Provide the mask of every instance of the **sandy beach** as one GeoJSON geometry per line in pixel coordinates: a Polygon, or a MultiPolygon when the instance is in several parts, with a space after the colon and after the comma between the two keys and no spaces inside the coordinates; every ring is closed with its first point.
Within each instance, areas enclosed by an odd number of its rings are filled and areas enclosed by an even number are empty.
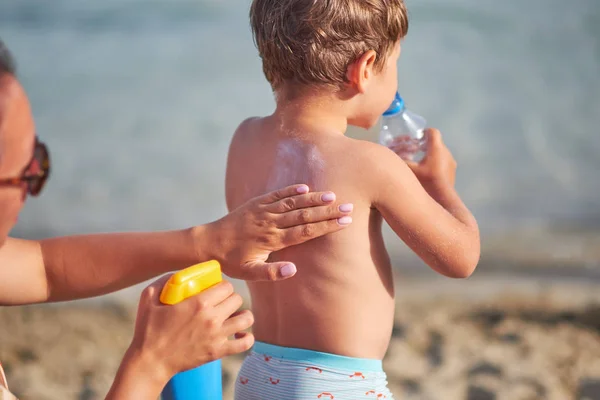
{"type": "MultiPolygon", "coordinates": [[[[533,400],[600,399],[600,293],[595,282],[588,279],[560,280],[493,275],[482,273],[464,282],[435,278],[424,279],[397,277],[397,308],[393,338],[384,363],[389,379],[389,384],[397,399],[448,400],[533,400]]],[[[11,387],[22,400],[78,399],[83,400],[102,399],[107,392],[132,333],[135,314],[135,304],[107,300],[99,302],[83,302],[58,305],[0,308],[0,357],[7,372],[11,387]]],[[[243,357],[223,359],[224,399],[232,399],[234,379],[243,357]]]]}

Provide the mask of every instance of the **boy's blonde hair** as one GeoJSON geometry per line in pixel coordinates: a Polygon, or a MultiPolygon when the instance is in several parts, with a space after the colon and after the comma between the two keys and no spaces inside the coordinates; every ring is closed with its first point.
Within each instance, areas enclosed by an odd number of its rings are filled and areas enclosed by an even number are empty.
{"type": "Polygon", "coordinates": [[[347,81],[347,67],[370,49],[377,53],[375,64],[377,70],[381,70],[395,43],[406,35],[408,28],[408,16],[403,0],[253,0],[250,12],[250,19],[255,41],[262,59],[265,76],[275,91],[285,83],[294,83],[310,85],[330,85],[340,87],[347,81]]]}

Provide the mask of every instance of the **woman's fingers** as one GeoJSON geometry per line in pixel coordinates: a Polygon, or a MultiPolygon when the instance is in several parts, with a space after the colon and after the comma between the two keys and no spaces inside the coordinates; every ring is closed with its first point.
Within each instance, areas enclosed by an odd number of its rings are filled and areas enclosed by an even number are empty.
{"type": "Polygon", "coordinates": [[[238,332],[234,334],[234,338],[236,339],[240,339],[248,335],[250,333],[248,332],[238,332]]]}
{"type": "MultiPolygon", "coordinates": [[[[234,291],[233,285],[227,281],[223,281],[208,289],[207,289],[197,295],[189,297],[180,303],[169,307],[186,306],[189,304],[196,304],[196,306],[199,311],[204,311],[222,304],[227,301],[232,297],[238,296],[234,291]]],[[[233,310],[229,315],[236,310],[233,310]]]]}
{"type": "Polygon", "coordinates": [[[252,312],[249,310],[242,310],[236,312],[227,319],[223,324],[222,328],[224,336],[229,337],[235,335],[244,331],[252,326],[254,322],[254,318],[252,312]]]}
{"type": "MultiPolygon", "coordinates": [[[[344,204],[337,206],[324,206],[298,209],[280,214],[279,214],[274,217],[276,226],[281,229],[294,227],[300,225],[312,224],[330,220],[338,220],[351,214],[353,210],[353,204],[344,204]]],[[[343,220],[341,226],[344,227],[343,220]]]]}
{"type": "Polygon", "coordinates": [[[282,234],[282,246],[286,247],[300,244],[318,237],[341,230],[345,228],[352,223],[352,218],[349,216],[345,216],[336,220],[329,220],[321,222],[295,226],[290,228],[283,229],[280,231],[282,234]]]}
{"type": "Polygon", "coordinates": [[[237,293],[233,293],[224,300],[219,304],[214,307],[214,311],[217,318],[221,323],[223,323],[235,313],[236,313],[243,304],[243,300],[241,296],[237,293]]]}
{"type": "Polygon", "coordinates": [[[235,335],[235,339],[225,341],[222,348],[222,357],[228,356],[241,353],[251,349],[254,344],[254,336],[250,333],[242,332],[235,335]]]}
{"type": "Polygon", "coordinates": [[[297,184],[299,185],[294,185],[271,192],[261,196],[256,199],[259,204],[271,204],[280,201],[280,200],[294,196],[305,194],[309,192],[309,187],[304,184],[297,184]]]}
{"type": "MultiPolygon", "coordinates": [[[[353,210],[353,204],[349,203],[339,205],[335,204],[336,196],[334,192],[317,192],[301,195],[291,196],[272,203],[265,206],[264,210],[272,214],[277,214],[269,217],[274,218],[275,225],[279,228],[288,228],[296,226],[316,223],[331,220],[336,220],[349,215],[353,210]]],[[[346,219],[339,225],[345,226],[346,219]]],[[[327,230],[323,233],[331,232],[327,230]]]]}
{"type": "Polygon", "coordinates": [[[331,192],[316,192],[299,195],[290,196],[264,206],[265,211],[276,214],[284,213],[304,208],[328,205],[332,206],[336,199],[335,193],[331,192]]]}
{"type": "Polygon", "coordinates": [[[280,227],[289,227],[304,224],[324,221],[330,219],[335,219],[340,218],[352,212],[353,205],[349,203],[340,205],[334,204],[336,197],[335,193],[329,191],[323,192],[308,193],[308,186],[304,185],[294,185],[268,194],[259,198],[259,202],[264,205],[264,210],[272,214],[282,214],[285,218],[278,220],[282,223],[276,225],[280,227]]]}
{"type": "MultiPolygon", "coordinates": [[[[259,259],[246,262],[239,270],[236,277],[243,280],[262,281],[277,281],[290,278],[296,274],[297,270],[294,264],[286,262],[276,262],[268,263],[259,259]]],[[[282,237],[280,241],[285,240],[282,237]]]]}

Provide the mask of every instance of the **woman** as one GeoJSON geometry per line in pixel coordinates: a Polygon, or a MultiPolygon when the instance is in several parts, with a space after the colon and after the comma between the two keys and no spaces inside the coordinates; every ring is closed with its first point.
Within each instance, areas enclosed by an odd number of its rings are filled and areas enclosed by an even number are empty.
{"type": "MultiPolygon", "coordinates": [[[[17,240],[8,237],[27,196],[40,194],[50,172],[50,161],[47,147],[37,139],[27,95],[15,76],[14,66],[7,50],[0,40],[0,305],[13,305],[72,300],[105,294],[139,283],[156,276],[200,262],[215,259],[221,262],[224,272],[231,277],[249,280],[278,280],[290,278],[296,273],[296,267],[290,263],[266,263],[270,253],[343,228],[352,222],[349,215],[336,206],[334,193],[310,193],[306,185],[296,185],[252,200],[218,221],[184,230],[152,233],[125,233],[64,237],[39,241],[17,240]]],[[[145,289],[139,303],[135,334],[122,362],[108,397],[112,399],[157,398],[164,386],[174,374],[222,357],[248,350],[253,344],[253,335],[241,333],[254,323],[250,311],[236,312],[243,302],[230,283],[224,282],[175,306],[162,306],[157,298],[168,276],[164,276],[145,289]]],[[[0,365],[0,395],[11,398],[0,365]]]]}

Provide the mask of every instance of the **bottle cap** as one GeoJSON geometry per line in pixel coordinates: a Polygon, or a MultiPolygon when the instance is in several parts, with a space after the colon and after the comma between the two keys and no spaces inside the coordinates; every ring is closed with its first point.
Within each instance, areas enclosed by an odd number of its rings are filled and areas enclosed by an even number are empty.
{"type": "Polygon", "coordinates": [[[388,109],[384,112],[383,116],[388,116],[397,114],[403,110],[405,106],[403,99],[401,97],[398,92],[397,92],[394,100],[388,109]]]}

